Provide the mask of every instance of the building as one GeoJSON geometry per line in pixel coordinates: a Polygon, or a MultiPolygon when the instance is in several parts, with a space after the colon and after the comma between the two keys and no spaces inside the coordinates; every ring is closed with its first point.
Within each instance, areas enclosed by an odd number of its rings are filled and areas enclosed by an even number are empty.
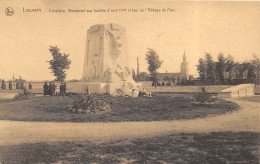
{"type": "Polygon", "coordinates": [[[180,66],[180,79],[189,79],[188,64],[186,60],[186,55],[184,50],[183,60],[180,66]]]}
{"type": "Polygon", "coordinates": [[[168,73],[166,70],[166,73],[158,73],[157,76],[158,81],[173,81],[177,82],[182,80],[186,80],[190,79],[189,73],[188,70],[188,62],[186,60],[186,55],[184,50],[183,59],[183,60],[180,66],[180,72],[176,73],[168,73]]]}

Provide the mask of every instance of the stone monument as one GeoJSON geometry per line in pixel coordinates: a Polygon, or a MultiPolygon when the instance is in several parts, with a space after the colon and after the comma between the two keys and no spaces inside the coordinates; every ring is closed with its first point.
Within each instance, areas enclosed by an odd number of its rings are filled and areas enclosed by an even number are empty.
{"type": "Polygon", "coordinates": [[[84,66],[83,75],[82,79],[87,83],[88,89],[90,93],[107,93],[111,95],[125,94],[131,96],[137,96],[138,94],[137,85],[132,77],[132,72],[129,66],[128,60],[130,56],[129,57],[127,53],[126,32],[125,28],[117,24],[98,24],[90,27],[87,33],[86,46],[84,66]]]}

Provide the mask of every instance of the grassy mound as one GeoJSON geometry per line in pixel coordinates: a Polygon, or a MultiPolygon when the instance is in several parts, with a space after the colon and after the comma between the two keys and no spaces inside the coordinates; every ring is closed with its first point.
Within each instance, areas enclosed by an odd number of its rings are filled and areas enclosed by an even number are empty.
{"type": "Polygon", "coordinates": [[[211,115],[217,115],[226,113],[238,109],[238,105],[229,101],[221,100],[218,104],[214,104],[205,106],[196,106],[192,105],[193,99],[192,95],[168,94],[161,94],[150,97],[140,97],[136,98],[116,97],[111,97],[107,95],[92,95],[97,101],[101,100],[110,106],[111,110],[107,112],[93,113],[82,114],[69,112],[68,109],[73,105],[73,101],[77,99],[77,95],[61,97],[57,96],[49,97],[40,97],[17,101],[5,102],[0,102],[0,119],[7,120],[36,121],[61,121],[84,122],[105,122],[112,121],[116,122],[121,121],[149,121],[170,120],[185,119],[202,118],[211,115]]]}

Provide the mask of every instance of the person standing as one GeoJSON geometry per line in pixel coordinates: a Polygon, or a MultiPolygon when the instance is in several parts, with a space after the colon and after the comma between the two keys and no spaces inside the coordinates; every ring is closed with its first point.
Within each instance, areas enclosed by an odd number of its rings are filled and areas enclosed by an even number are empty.
{"type": "Polygon", "coordinates": [[[53,85],[50,81],[48,91],[48,95],[50,95],[50,97],[53,93],[53,85]]]}
{"type": "Polygon", "coordinates": [[[32,89],[32,85],[33,84],[29,83],[29,90],[32,89]]]}
{"type": "Polygon", "coordinates": [[[61,82],[60,87],[60,95],[63,95],[63,82],[61,82]]]}
{"type": "Polygon", "coordinates": [[[48,95],[49,86],[48,86],[47,82],[45,82],[43,87],[44,91],[44,96],[48,95]]]}
{"type": "Polygon", "coordinates": [[[66,83],[64,81],[63,86],[63,92],[65,96],[66,94],[66,83]]]}
{"type": "Polygon", "coordinates": [[[2,84],[1,89],[6,89],[6,85],[4,80],[2,80],[2,84]]]}
{"type": "Polygon", "coordinates": [[[24,83],[22,81],[21,84],[20,89],[24,89],[24,83]]]}
{"type": "Polygon", "coordinates": [[[19,84],[20,83],[16,82],[16,89],[19,89],[19,84]]]}
{"type": "Polygon", "coordinates": [[[65,93],[64,88],[64,84],[65,83],[61,82],[60,89],[60,95],[64,95],[65,94],[64,91],[65,93]]]}
{"type": "Polygon", "coordinates": [[[55,92],[56,94],[55,89],[56,91],[56,86],[54,82],[52,84],[53,89],[52,87],[52,95],[56,95],[55,92]]]}
{"type": "Polygon", "coordinates": [[[12,83],[13,82],[9,81],[9,90],[12,90],[12,83]]]}

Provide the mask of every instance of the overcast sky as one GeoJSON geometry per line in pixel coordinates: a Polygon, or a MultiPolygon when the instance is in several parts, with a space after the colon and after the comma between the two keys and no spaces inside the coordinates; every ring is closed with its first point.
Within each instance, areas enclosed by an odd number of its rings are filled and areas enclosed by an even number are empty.
{"type": "Polygon", "coordinates": [[[80,0],[62,1],[44,0],[46,1],[34,0],[21,1],[9,0],[0,0],[0,78],[7,80],[11,78],[13,73],[16,77],[21,76],[27,80],[50,80],[54,79],[49,70],[47,61],[52,59],[48,49],[50,45],[57,45],[61,50],[61,52],[69,53],[72,62],[71,67],[67,72],[67,79],[80,79],[82,78],[87,30],[94,24],[99,24],[116,23],[126,27],[127,33],[128,50],[129,62],[132,63],[134,69],[136,69],[136,58],[139,57],[140,65],[140,71],[147,71],[147,65],[145,59],[145,54],[148,47],[152,48],[157,51],[164,62],[158,72],[179,72],[183,54],[185,50],[189,66],[190,74],[197,74],[196,67],[199,57],[203,57],[205,52],[209,52],[216,60],[219,52],[232,55],[236,61],[250,60],[254,54],[260,56],[260,2],[202,2],[154,1],[142,1],[138,0],[126,1],[86,1],[80,0]],[[155,13],[156,12],[130,13],[119,12],[113,13],[50,13],[48,9],[117,9],[116,8],[129,9],[154,8],[158,9],[167,8],[175,9],[175,12],[155,13]],[[6,16],[5,11],[6,7],[12,7],[14,10],[14,16],[6,16]],[[42,12],[34,13],[23,12],[23,8],[28,9],[39,8],[42,12]]]}

